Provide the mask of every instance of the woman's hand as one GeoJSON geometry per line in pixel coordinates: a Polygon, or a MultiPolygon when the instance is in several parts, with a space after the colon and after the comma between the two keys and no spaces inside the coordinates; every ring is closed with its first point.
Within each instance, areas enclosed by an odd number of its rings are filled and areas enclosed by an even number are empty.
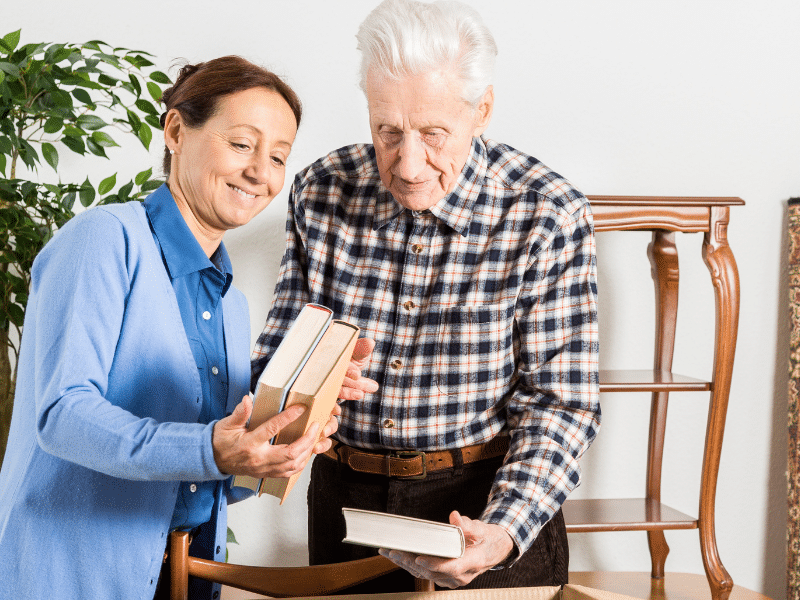
{"type": "Polygon", "coordinates": [[[279,431],[298,418],[307,409],[302,405],[295,405],[268,420],[252,431],[247,431],[247,423],[252,411],[252,399],[247,394],[231,415],[217,422],[214,428],[212,440],[215,461],[221,472],[231,475],[248,475],[256,478],[273,477],[288,477],[302,470],[314,450],[324,451],[332,443],[325,438],[333,433],[337,427],[336,419],[332,417],[323,430],[325,437],[316,443],[319,427],[315,422],[302,437],[290,444],[271,445],[270,441],[279,431]]]}

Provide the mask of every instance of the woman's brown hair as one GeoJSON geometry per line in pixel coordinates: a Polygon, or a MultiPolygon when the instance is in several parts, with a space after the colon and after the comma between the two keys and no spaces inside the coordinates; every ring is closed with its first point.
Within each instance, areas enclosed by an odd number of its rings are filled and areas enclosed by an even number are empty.
{"type": "MultiPolygon", "coordinates": [[[[295,91],[277,75],[239,56],[226,56],[193,65],[189,64],[182,67],[174,84],[163,92],[161,99],[166,111],[161,115],[160,122],[164,127],[166,115],[173,108],[179,111],[183,120],[189,127],[196,128],[201,127],[214,114],[220,99],[230,94],[258,87],[262,87],[277,93],[285,100],[293,112],[298,128],[302,117],[302,105],[295,91]]],[[[168,176],[170,171],[170,153],[166,147],[163,162],[163,173],[168,176]]]]}

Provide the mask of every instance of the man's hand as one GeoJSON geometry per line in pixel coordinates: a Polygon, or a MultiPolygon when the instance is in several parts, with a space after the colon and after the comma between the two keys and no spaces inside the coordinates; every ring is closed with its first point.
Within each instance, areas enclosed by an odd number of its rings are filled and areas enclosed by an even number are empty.
{"type": "MultiPolygon", "coordinates": [[[[236,475],[248,475],[256,478],[273,477],[288,477],[302,470],[311,455],[312,451],[321,448],[322,452],[331,444],[330,440],[324,439],[315,445],[319,428],[315,422],[303,436],[291,444],[270,445],[270,440],[283,428],[303,414],[306,409],[304,405],[295,405],[263,423],[251,432],[247,431],[247,422],[252,411],[252,400],[248,394],[239,404],[231,415],[217,422],[214,428],[212,439],[215,462],[222,473],[236,475]]],[[[336,419],[332,417],[322,432],[327,436],[336,430],[337,424],[336,419]]]]}
{"type": "Polygon", "coordinates": [[[368,365],[375,343],[371,338],[360,338],[356,343],[353,353],[339,396],[340,400],[359,400],[363,399],[365,394],[377,391],[379,386],[377,382],[361,375],[362,370],[368,365]]]}
{"type": "Polygon", "coordinates": [[[395,550],[379,549],[381,554],[416,577],[422,579],[433,580],[436,585],[446,588],[456,588],[467,584],[482,573],[498,564],[508,557],[514,547],[512,538],[502,527],[461,516],[456,510],[450,514],[450,523],[461,527],[465,535],[466,547],[463,557],[452,559],[414,554],[395,550]]]}

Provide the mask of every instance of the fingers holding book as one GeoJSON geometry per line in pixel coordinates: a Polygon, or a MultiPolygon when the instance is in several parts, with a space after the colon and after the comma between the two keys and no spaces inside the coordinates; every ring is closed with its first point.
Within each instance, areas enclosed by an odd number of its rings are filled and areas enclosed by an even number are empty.
{"type": "Polygon", "coordinates": [[[459,527],[463,532],[466,545],[462,556],[458,558],[444,558],[381,548],[380,553],[417,578],[431,580],[440,587],[452,589],[466,585],[482,573],[504,561],[514,549],[513,539],[500,525],[486,523],[460,515],[456,510],[450,514],[450,523],[459,527]]]}
{"type": "Polygon", "coordinates": [[[362,372],[368,364],[376,342],[373,339],[364,337],[357,340],[353,352],[339,395],[339,403],[348,400],[359,400],[363,399],[365,394],[377,391],[379,386],[377,382],[369,378],[362,376],[362,372]]]}
{"type": "MultiPolygon", "coordinates": [[[[251,431],[248,431],[247,423],[252,411],[252,399],[246,395],[231,415],[217,422],[214,428],[212,440],[215,461],[220,471],[227,474],[244,475],[258,478],[271,477],[288,477],[301,471],[307,462],[316,446],[325,443],[324,439],[317,444],[319,425],[313,423],[306,433],[290,444],[271,445],[270,441],[284,428],[299,418],[307,409],[302,405],[295,405],[269,419],[251,431]]],[[[329,422],[323,431],[328,431],[332,428],[329,422]]]]}

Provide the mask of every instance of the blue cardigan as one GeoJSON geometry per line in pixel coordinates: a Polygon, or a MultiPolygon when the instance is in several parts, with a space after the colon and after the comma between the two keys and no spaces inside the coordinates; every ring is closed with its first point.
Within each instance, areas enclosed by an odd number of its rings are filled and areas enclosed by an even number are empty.
{"type": "MultiPolygon", "coordinates": [[[[140,202],[94,208],[68,221],[35,259],[21,347],[15,403],[9,441],[0,478],[0,598],[62,599],[153,598],[180,481],[219,480],[212,519],[199,539],[204,557],[224,560],[227,504],[244,496],[232,497],[229,478],[216,468],[211,441],[214,424],[197,424],[202,399],[201,385],[193,355],[183,327],[177,301],[140,202]]],[[[229,414],[249,388],[249,314],[245,297],[232,286],[222,300],[230,382],[226,408],[229,414]]]]}

